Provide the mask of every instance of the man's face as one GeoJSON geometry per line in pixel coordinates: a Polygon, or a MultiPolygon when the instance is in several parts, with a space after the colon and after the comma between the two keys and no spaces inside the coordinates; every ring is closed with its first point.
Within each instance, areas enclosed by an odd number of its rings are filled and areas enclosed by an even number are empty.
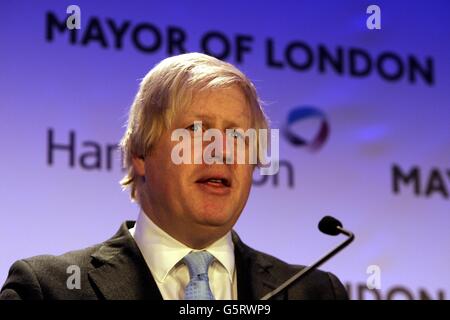
{"type": "MultiPolygon", "coordinates": [[[[248,164],[225,164],[226,129],[239,128],[246,130],[251,127],[251,111],[243,93],[237,86],[204,91],[195,94],[191,103],[174,118],[170,129],[164,132],[144,160],[134,159],[134,166],[139,174],[145,175],[141,205],[148,216],[160,227],[178,240],[192,247],[204,247],[225,234],[233,227],[243,209],[248,198],[251,185],[254,165],[248,164]],[[193,155],[194,134],[199,134],[199,130],[218,129],[223,133],[223,142],[224,150],[216,155],[222,157],[224,164],[175,164],[171,158],[172,148],[180,142],[171,140],[171,135],[174,129],[185,128],[190,130],[193,155]],[[193,125],[195,121],[201,121],[203,128],[193,125]]],[[[204,142],[203,149],[209,142],[204,142]]]]}

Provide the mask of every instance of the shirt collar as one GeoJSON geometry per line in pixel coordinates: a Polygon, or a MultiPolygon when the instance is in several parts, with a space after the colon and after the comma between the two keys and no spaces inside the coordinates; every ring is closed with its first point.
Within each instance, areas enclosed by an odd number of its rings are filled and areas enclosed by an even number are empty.
{"type": "MultiPolygon", "coordinates": [[[[149,266],[157,281],[163,282],[169,273],[177,264],[181,260],[191,251],[197,251],[187,246],[175,239],[159,227],[141,210],[135,225],[130,231],[142,253],[147,264],[149,266]]],[[[232,240],[231,232],[228,232],[227,234],[203,250],[205,250],[212,254],[216,259],[227,271],[230,281],[232,281],[235,267],[234,246],[232,240]]]]}

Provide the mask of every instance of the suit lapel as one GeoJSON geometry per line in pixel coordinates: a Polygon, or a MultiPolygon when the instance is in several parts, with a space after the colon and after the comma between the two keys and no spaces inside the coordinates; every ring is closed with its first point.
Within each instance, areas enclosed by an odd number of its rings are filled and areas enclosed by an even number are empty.
{"type": "Polygon", "coordinates": [[[129,221],[123,223],[116,235],[106,242],[92,256],[94,269],[89,272],[89,278],[94,284],[94,289],[100,298],[111,300],[141,300],[145,299],[156,300],[162,300],[161,294],[141,253],[128,230],[133,226],[133,222],[129,221]]]}
{"type": "MultiPolygon", "coordinates": [[[[134,222],[128,221],[122,224],[118,232],[109,240],[104,243],[92,256],[93,269],[88,272],[88,276],[99,299],[118,300],[162,300],[162,296],[140,251],[128,230],[133,226],[134,222]]],[[[280,283],[272,273],[273,265],[259,253],[245,245],[233,230],[232,237],[235,248],[235,260],[237,276],[238,300],[257,300],[277,287],[280,283]]]]}
{"type": "Polygon", "coordinates": [[[239,300],[257,300],[276,288],[279,284],[276,278],[272,275],[271,270],[273,266],[270,262],[263,258],[263,256],[256,251],[247,246],[241,241],[236,232],[232,231],[232,236],[235,249],[235,259],[237,275],[238,297],[239,300]]]}

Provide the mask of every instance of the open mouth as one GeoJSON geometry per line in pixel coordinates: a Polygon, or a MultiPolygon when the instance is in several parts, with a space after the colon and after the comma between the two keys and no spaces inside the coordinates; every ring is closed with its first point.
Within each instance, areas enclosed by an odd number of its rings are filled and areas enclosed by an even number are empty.
{"type": "Polygon", "coordinates": [[[215,177],[211,177],[207,178],[199,179],[199,180],[195,182],[202,184],[210,186],[219,188],[226,187],[228,188],[231,187],[231,182],[227,178],[215,177]]]}

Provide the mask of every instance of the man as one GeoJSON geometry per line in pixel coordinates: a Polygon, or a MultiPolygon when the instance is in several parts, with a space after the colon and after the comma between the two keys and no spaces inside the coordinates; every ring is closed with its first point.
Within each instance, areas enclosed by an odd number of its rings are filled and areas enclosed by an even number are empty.
{"type": "MultiPolygon", "coordinates": [[[[121,143],[127,173],[121,184],[131,189],[131,197],[140,204],[141,210],[136,222],[125,222],[114,236],[106,242],[78,251],[70,252],[60,256],[40,256],[18,261],[12,266],[7,280],[1,291],[0,299],[258,299],[274,289],[304,266],[290,265],[246,246],[232,229],[246,204],[252,184],[252,174],[256,165],[250,161],[250,153],[262,145],[259,139],[256,145],[240,134],[250,129],[261,130],[267,129],[267,121],[253,85],[246,76],[230,64],[203,54],[191,53],[165,59],[152,69],[143,80],[130,111],[128,126],[121,143]],[[216,135],[214,140],[223,140],[220,148],[210,148],[209,152],[198,152],[198,142],[211,128],[225,135],[216,135]],[[68,266],[78,266],[80,270],[79,288],[68,288],[68,266]],[[174,138],[180,129],[189,147],[180,149],[180,141],[174,138]],[[239,145],[245,150],[245,163],[236,162],[239,145]],[[180,156],[186,161],[179,163],[180,156]]],[[[346,299],[347,295],[343,286],[333,274],[316,271],[275,298],[282,299],[346,299]]],[[[199,141],[201,147],[208,146],[204,139],[199,141]]]]}

